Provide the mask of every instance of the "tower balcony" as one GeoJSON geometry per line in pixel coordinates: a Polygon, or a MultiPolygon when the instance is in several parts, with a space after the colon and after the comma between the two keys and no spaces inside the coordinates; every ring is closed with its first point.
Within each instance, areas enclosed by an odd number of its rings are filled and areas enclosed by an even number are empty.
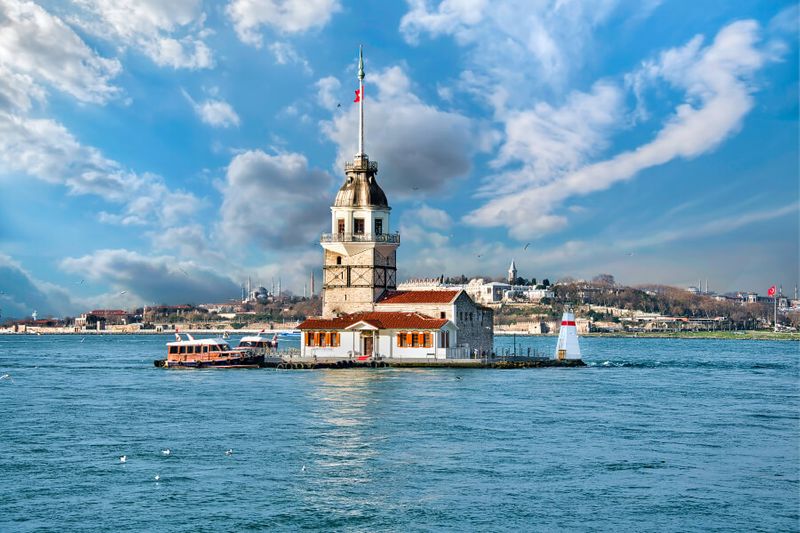
{"type": "Polygon", "coordinates": [[[365,156],[362,158],[356,158],[354,162],[345,162],[345,171],[369,171],[375,175],[378,171],[378,163],[375,161],[369,161],[365,156]]]}
{"type": "Polygon", "coordinates": [[[398,231],[394,233],[380,234],[371,234],[367,233],[363,234],[343,233],[324,233],[321,237],[321,243],[334,243],[338,242],[345,243],[358,242],[369,243],[377,243],[400,244],[400,235],[398,231]]]}

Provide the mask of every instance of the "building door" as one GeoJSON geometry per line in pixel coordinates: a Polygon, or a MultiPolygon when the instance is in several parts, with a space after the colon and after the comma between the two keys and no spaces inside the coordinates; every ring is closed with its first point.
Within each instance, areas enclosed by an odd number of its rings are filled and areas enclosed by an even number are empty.
{"type": "Polygon", "coordinates": [[[370,334],[369,336],[363,335],[362,337],[363,355],[367,355],[372,356],[373,354],[373,336],[370,334]]]}

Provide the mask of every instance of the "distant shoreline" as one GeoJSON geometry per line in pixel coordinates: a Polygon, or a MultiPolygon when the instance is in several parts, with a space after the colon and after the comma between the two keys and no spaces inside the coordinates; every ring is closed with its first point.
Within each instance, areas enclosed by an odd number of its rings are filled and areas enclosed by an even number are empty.
{"type": "MultiPolygon", "coordinates": [[[[800,341],[800,332],[780,332],[749,330],[745,331],[703,331],[693,332],[689,331],[681,332],[624,332],[602,333],[596,332],[579,334],[580,337],[632,338],[682,339],[741,340],[765,340],[788,341],[800,341]]],[[[538,337],[557,337],[557,334],[532,334],[525,332],[503,331],[495,331],[495,336],[513,336],[511,335],[538,337]]]]}
{"type": "MultiPolygon", "coordinates": [[[[752,340],[800,341],[800,332],[787,332],[755,331],[724,331],[672,332],[588,333],[580,334],[580,337],[637,338],[682,339],[752,340]]],[[[174,336],[174,330],[162,331],[147,330],[133,331],[104,330],[100,331],[75,331],[58,328],[38,328],[34,331],[18,332],[6,330],[0,330],[0,335],[26,335],[30,336],[45,335],[67,335],[90,336],[117,335],[137,335],[174,336]]],[[[516,335],[522,337],[557,337],[557,334],[533,334],[520,331],[506,331],[495,331],[495,336],[504,337],[516,335]]],[[[223,332],[216,329],[185,329],[181,327],[178,333],[185,334],[222,336],[223,332]]],[[[247,329],[227,330],[228,335],[250,335],[260,333],[263,329],[247,329]]],[[[295,331],[288,329],[263,330],[263,335],[267,336],[295,331]]]]}

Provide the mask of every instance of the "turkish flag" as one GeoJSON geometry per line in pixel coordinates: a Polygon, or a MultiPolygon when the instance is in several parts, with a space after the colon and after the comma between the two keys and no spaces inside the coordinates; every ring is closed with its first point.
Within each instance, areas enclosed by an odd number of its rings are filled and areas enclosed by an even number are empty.
{"type": "Polygon", "coordinates": [[[776,292],[776,286],[774,285],[768,289],[768,296],[774,296],[776,292]]]}
{"type": "Polygon", "coordinates": [[[361,100],[361,90],[359,89],[360,90],[355,90],[355,97],[354,102],[357,103],[361,100]]]}

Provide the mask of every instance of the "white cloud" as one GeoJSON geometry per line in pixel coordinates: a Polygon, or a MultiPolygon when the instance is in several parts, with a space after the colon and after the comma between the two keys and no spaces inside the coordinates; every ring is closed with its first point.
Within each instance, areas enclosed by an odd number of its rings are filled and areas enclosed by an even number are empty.
{"type": "Polygon", "coordinates": [[[279,33],[300,33],[313,28],[324,27],[335,12],[339,11],[341,7],[337,0],[232,0],[226,8],[226,12],[233,24],[239,38],[242,42],[261,48],[263,40],[260,30],[261,26],[269,26],[279,33]]]}
{"type": "Polygon", "coordinates": [[[77,258],[65,258],[61,263],[61,269],[95,282],[109,284],[119,291],[127,291],[132,296],[126,301],[130,304],[175,303],[197,303],[234,298],[239,295],[239,286],[230,279],[192,260],[180,260],[171,256],[147,256],[136,252],[123,249],[105,249],[77,258]]]}
{"type": "MultiPolygon", "coordinates": [[[[397,197],[416,196],[418,191],[437,191],[452,179],[464,177],[470,172],[472,155],[479,149],[479,140],[472,121],[464,115],[440,110],[423,102],[411,92],[411,83],[402,68],[395,66],[366,78],[370,83],[365,89],[365,149],[380,165],[379,181],[388,193],[397,197]],[[376,86],[378,91],[371,92],[376,86]]],[[[323,133],[337,145],[337,168],[341,168],[357,151],[358,129],[358,105],[348,105],[346,109],[321,125],[323,133]]],[[[336,99],[320,97],[328,105],[336,99]]]]}
{"type": "Polygon", "coordinates": [[[338,95],[340,91],[341,85],[340,81],[336,78],[332,76],[328,76],[318,80],[315,84],[317,88],[317,102],[324,108],[330,110],[334,110],[340,102],[338,95]]]}
{"type": "MultiPolygon", "coordinates": [[[[434,37],[445,35],[453,36],[457,43],[467,48],[472,69],[487,75],[487,84],[481,86],[481,94],[491,95],[495,104],[505,108],[507,102],[525,103],[535,91],[543,87],[557,91],[564,87],[574,73],[579,71],[592,56],[593,32],[618,12],[618,0],[600,0],[589,3],[577,1],[513,0],[502,2],[489,2],[485,0],[445,0],[433,5],[426,0],[408,0],[410,9],[401,19],[400,30],[408,42],[416,44],[424,33],[434,37]]],[[[636,6],[635,17],[652,10],[652,2],[636,6]]]]}
{"type": "Polygon", "coordinates": [[[132,47],[140,50],[157,64],[174,68],[202,69],[212,67],[214,63],[212,53],[204,40],[208,33],[203,27],[205,19],[201,0],[171,0],[167,2],[160,0],[75,0],[84,10],[84,14],[72,18],[72,22],[102,38],[112,39],[126,47],[132,47]]]}
{"type": "Polygon", "coordinates": [[[184,90],[183,95],[191,104],[195,112],[203,122],[212,126],[226,128],[234,126],[238,127],[240,123],[240,118],[232,106],[223,100],[215,99],[207,99],[198,103],[184,90]]]}
{"type": "Polygon", "coordinates": [[[76,33],[59,19],[32,2],[23,2],[16,0],[0,0],[0,65],[3,73],[0,91],[6,101],[23,110],[30,108],[30,98],[23,96],[23,91],[30,92],[34,100],[43,100],[44,94],[39,84],[47,85],[72,96],[81,102],[103,103],[118,94],[119,90],[111,84],[111,80],[121,71],[121,64],[115,59],[103,58],[90,49],[76,33]]]}
{"type": "Polygon", "coordinates": [[[310,75],[312,71],[307,60],[303,57],[297,51],[290,43],[284,42],[275,42],[269,45],[269,49],[272,53],[277,63],[281,65],[294,64],[300,65],[304,72],[310,75]]]}
{"type": "Polygon", "coordinates": [[[541,184],[567,171],[573,170],[585,163],[588,157],[593,156],[608,145],[608,132],[619,127],[624,107],[622,90],[609,82],[602,81],[594,84],[590,93],[575,91],[569,94],[561,107],[554,107],[541,101],[531,109],[507,114],[505,118],[505,138],[498,155],[491,164],[496,168],[513,163],[524,163],[524,171],[514,173],[514,180],[502,175],[491,181],[485,189],[496,191],[518,190],[533,184],[541,184]]]}
{"type": "Polygon", "coordinates": [[[0,176],[23,173],[47,182],[65,186],[71,194],[82,195],[91,194],[125,206],[122,214],[100,213],[101,221],[125,224],[172,224],[190,216],[200,205],[200,201],[191,193],[170,190],[161,177],[150,173],[138,174],[107,158],[96,148],[83,145],[61,124],[49,119],[33,119],[0,111],[0,176]]]}
{"type": "Polygon", "coordinates": [[[234,245],[243,245],[254,243],[269,249],[297,248],[307,246],[319,236],[329,218],[329,210],[332,200],[333,177],[323,171],[309,168],[305,157],[295,153],[283,153],[276,155],[269,155],[259,150],[243,152],[234,157],[228,167],[224,183],[221,187],[223,199],[219,232],[222,239],[234,245]]]}
{"type": "MultiPolygon", "coordinates": [[[[664,80],[685,92],[685,98],[652,141],[606,160],[586,165],[514,194],[501,194],[464,218],[469,223],[481,227],[506,226],[513,237],[520,239],[530,238],[562,226],[567,220],[554,212],[569,198],[606,189],[621,181],[631,179],[642,170],[663,164],[676,158],[693,158],[712,150],[738,130],[744,117],[753,106],[752,92],[756,89],[751,82],[752,75],[764,64],[765,54],[756,47],[759,37],[758,24],[753,21],[738,21],[723,28],[710,45],[703,47],[701,38],[697,37],[683,47],[666,51],[658,59],[644,65],[645,77],[652,82],[664,80]]],[[[519,179],[535,182],[530,176],[519,179]]]]}

